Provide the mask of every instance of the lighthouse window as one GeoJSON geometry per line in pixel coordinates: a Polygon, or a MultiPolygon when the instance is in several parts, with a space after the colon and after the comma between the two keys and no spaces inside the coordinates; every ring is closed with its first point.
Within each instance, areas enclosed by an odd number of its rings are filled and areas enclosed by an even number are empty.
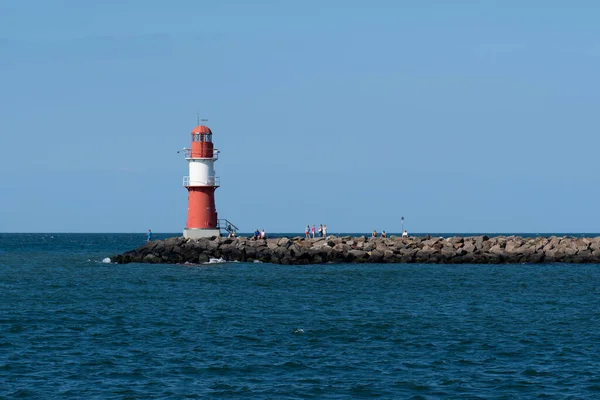
{"type": "Polygon", "coordinates": [[[199,141],[199,137],[200,135],[199,134],[195,134],[195,141],[199,141]]]}

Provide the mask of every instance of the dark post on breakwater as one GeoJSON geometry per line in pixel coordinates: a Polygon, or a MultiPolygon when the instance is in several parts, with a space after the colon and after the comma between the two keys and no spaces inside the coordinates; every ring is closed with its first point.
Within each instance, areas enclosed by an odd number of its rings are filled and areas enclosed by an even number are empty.
{"type": "Polygon", "coordinates": [[[464,264],[539,263],[600,263],[600,237],[591,238],[557,237],[539,237],[527,238],[516,236],[501,236],[493,237],[483,236],[442,238],[420,237],[411,237],[405,238],[393,236],[389,238],[333,237],[306,239],[301,237],[268,239],[230,238],[215,237],[211,238],[189,239],[178,237],[147,243],[139,248],[111,258],[113,262],[120,263],[140,262],[145,263],[186,263],[199,264],[207,262],[212,258],[221,258],[228,261],[261,262],[281,264],[362,263],[431,263],[464,264]]]}

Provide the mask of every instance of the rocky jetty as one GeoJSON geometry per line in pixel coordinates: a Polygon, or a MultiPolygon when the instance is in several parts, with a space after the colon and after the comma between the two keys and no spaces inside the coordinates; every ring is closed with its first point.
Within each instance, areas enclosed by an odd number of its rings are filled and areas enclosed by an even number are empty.
{"type": "Polygon", "coordinates": [[[217,237],[197,240],[175,237],[160,241],[150,242],[139,248],[111,258],[113,262],[120,263],[140,262],[147,263],[188,263],[199,264],[207,262],[213,258],[221,258],[228,261],[263,262],[282,264],[359,263],[450,263],[457,264],[538,263],[600,263],[600,238],[550,237],[525,238],[516,236],[503,236],[491,237],[485,236],[441,238],[433,237],[408,237],[372,238],[347,236],[307,239],[301,237],[268,239],[228,238],[217,237]]]}

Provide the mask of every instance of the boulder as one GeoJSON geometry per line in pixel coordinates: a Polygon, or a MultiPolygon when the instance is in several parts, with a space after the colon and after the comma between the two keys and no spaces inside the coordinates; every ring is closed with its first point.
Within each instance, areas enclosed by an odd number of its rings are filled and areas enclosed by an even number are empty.
{"type": "Polygon", "coordinates": [[[396,262],[396,255],[394,252],[390,250],[386,250],[384,253],[383,258],[383,262],[386,263],[391,263],[396,262]]]}
{"type": "Polygon", "coordinates": [[[452,247],[443,247],[438,254],[441,256],[440,261],[447,263],[451,262],[456,255],[456,251],[457,250],[452,247]]]}
{"type": "Polygon", "coordinates": [[[160,263],[162,260],[158,257],[157,257],[152,254],[148,254],[143,257],[143,261],[145,262],[152,263],[160,263]]]}
{"type": "Polygon", "coordinates": [[[475,242],[471,241],[465,241],[462,248],[466,253],[470,254],[475,253],[475,252],[477,249],[475,242]]]}
{"type": "Polygon", "coordinates": [[[286,247],[291,243],[290,239],[286,237],[282,237],[284,238],[280,238],[277,242],[277,246],[286,247]]]}
{"type": "Polygon", "coordinates": [[[368,253],[368,261],[374,263],[379,263],[383,262],[384,256],[384,252],[378,251],[379,250],[375,250],[368,253]]]}
{"type": "Polygon", "coordinates": [[[505,249],[502,248],[500,244],[494,244],[489,250],[490,253],[493,254],[497,255],[501,255],[505,254],[505,249]]]}
{"type": "Polygon", "coordinates": [[[433,248],[428,246],[424,246],[424,247],[418,250],[415,255],[414,258],[416,262],[420,262],[424,263],[429,262],[430,258],[435,254],[436,254],[436,249],[433,248]]]}
{"type": "Polygon", "coordinates": [[[456,236],[445,239],[448,240],[446,241],[457,247],[459,247],[456,245],[462,245],[464,242],[464,238],[456,236]]]}
{"type": "Polygon", "coordinates": [[[368,258],[368,256],[367,252],[360,250],[353,249],[348,251],[346,256],[346,260],[349,262],[366,262],[368,258]]]}

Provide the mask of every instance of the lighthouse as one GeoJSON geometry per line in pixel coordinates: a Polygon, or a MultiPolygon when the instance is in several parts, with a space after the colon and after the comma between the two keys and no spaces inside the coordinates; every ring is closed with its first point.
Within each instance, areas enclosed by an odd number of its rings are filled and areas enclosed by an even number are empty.
{"type": "MultiPolygon", "coordinates": [[[[185,238],[196,238],[220,236],[220,227],[215,204],[215,191],[220,186],[219,179],[215,174],[214,164],[218,158],[219,150],[214,148],[212,140],[212,132],[207,126],[199,125],[191,131],[191,148],[184,148],[185,158],[189,165],[189,175],[183,178],[183,185],[188,191],[188,205],[187,222],[183,234],[185,238]]],[[[224,229],[228,229],[232,226],[228,221],[224,229]]]]}

